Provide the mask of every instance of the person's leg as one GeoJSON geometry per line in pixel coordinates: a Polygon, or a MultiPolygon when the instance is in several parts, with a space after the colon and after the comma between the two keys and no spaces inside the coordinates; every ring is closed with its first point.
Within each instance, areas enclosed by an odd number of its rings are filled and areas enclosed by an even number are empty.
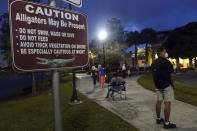
{"type": "Polygon", "coordinates": [[[94,79],[94,88],[96,88],[96,76],[94,79]]]}
{"type": "Polygon", "coordinates": [[[100,88],[102,88],[102,79],[103,78],[99,77],[100,88]]]}
{"type": "Polygon", "coordinates": [[[171,105],[171,103],[174,99],[174,91],[173,87],[170,86],[164,89],[164,106],[165,104],[164,111],[165,119],[164,128],[167,129],[172,128],[176,128],[176,124],[171,123],[170,120],[171,105]]]}
{"type": "Polygon", "coordinates": [[[114,91],[112,89],[111,93],[112,91],[111,96],[112,97],[113,97],[114,91]]]}
{"type": "Polygon", "coordinates": [[[158,100],[156,103],[156,113],[158,120],[160,118],[161,108],[162,102],[164,101],[158,100]]]}
{"type": "Polygon", "coordinates": [[[171,109],[171,103],[174,99],[174,92],[173,87],[170,86],[164,89],[164,103],[165,107],[164,108],[165,122],[169,122],[170,115],[171,109]]]}
{"type": "Polygon", "coordinates": [[[108,87],[108,90],[106,98],[108,98],[111,91],[111,87],[108,87]]]}
{"type": "Polygon", "coordinates": [[[156,121],[157,124],[162,124],[160,123],[164,122],[163,118],[160,117],[161,111],[161,106],[163,102],[163,90],[156,89],[157,99],[155,108],[156,110],[156,118],[157,116],[156,121]]]}
{"type": "Polygon", "coordinates": [[[105,77],[103,75],[102,80],[102,89],[104,89],[105,77]]]}
{"type": "Polygon", "coordinates": [[[102,89],[104,89],[104,83],[102,83],[102,89]]]}
{"type": "Polygon", "coordinates": [[[171,102],[164,102],[165,107],[164,108],[165,122],[169,122],[170,115],[171,109],[171,102]]]}
{"type": "Polygon", "coordinates": [[[156,89],[157,100],[156,103],[156,112],[157,118],[160,118],[161,108],[161,107],[163,100],[163,91],[158,89],[156,89]]]}
{"type": "Polygon", "coordinates": [[[93,78],[93,86],[94,84],[94,76],[93,78]]]}

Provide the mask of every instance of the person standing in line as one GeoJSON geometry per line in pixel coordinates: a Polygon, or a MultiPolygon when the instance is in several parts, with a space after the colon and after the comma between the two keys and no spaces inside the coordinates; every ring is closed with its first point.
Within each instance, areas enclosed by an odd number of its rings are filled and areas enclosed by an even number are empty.
{"type": "Polygon", "coordinates": [[[96,84],[97,74],[97,70],[95,66],[92,66],[92,75],[94,88],[96,88],[96,84]]]}
{"type": "Polygon", "coordinates": [[[106,76],[106,82],[109,83],[110,81],[110,67],[108,63],[107,66],[105,70],[106,76]]]}
{"type": "Polygon", "coordinates": [[[130,77],[131,71],[130,72],[130,67],[131,66],[127,65],[127,73],[128,77],[130,77]]]}
{"type": "Polygon", "coordinates": [[[138,75],[139,72],[139,68],[138,64],[136,64],[136,69],[138,75]]]}
{"type": "Polygon", "coordinates": [[[126,65],[124,63],[122,66],[122,77],[125,78],[126,72],[126,65]]]}
{"type": "Polygon", "coordinates": [[[157,97],[156,108],[156,113],[157,117],[156,122],[158,124],[163,123],[165,129],[176,128],[176,124],[174,124],[169,121],[170,117],[171,107],[171,103],[174,99],[174,84],[173,86],[174,71],[173,66],[169,60],[167,60],[168,54],[166,51],[167,50],[163,47],[160,47],[158,50],[158,59],[155,60],[152,65],[152,71],[153,79],[155,84],[157,97]],[[165,121],[164,119],[160,117],[161,110],[161,106],[163,102],[164,101],[165,108],[164,106],[164,111],[165,121]]]}
{"type": "Polygon", "coordinates": [[[104,89],[105,77],[104,71],[102,67],[100,66],[102,65],[98,65],[98,69],[99,79],[101,89],[104,89]]]}

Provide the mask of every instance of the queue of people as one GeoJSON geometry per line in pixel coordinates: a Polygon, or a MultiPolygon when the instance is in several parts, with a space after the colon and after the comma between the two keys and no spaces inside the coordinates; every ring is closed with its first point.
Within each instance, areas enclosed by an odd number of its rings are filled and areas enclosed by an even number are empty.
{"type": "MultiPolygon", "coordinates": [[[[94,88],[96,88],[97,77],[100,84],[100,87],[103,91],[104,89],[104,85],[106,82],[109,83],[108,86],[108,92],[106,98],[109,98],[109,96],[113,97],[114,92],[120,92],[120,90],[122,90],[126,91],[125,82],[121,76],[121,74],[124,75],[123,73],[126,73],[124,72],[120,73],[119,71],[113,73],[112,79],[110,76],[110,73],[109,64],[106,69],[102,68],[102,67],[99,63],[98,68],[98,69],[94,66],[92,66],[92,75],[94,88]],[[107,78],[107,82],[106,80],[107,78]],[[111,96],[110,94],[111,92],[111,96]]],[[[126,71],[126,69],[124,70],[123,68],[123,71],[126,71]]]]}
{"type": "MultiPolygon", "coordinates": [[[[110,71],[111,73],[110,68],[108,64],[105,70],[101,65],[100,63],[98,66],[98,68],[95,67],[97,66],[92,66],[91,71],[92,69],[91,73],[93,80],[93,84],[95,89],[97,81],[100,83],[100,88],[103,89],[104,87],[104,83],[109,83],[111,82],[111,78],[110,73],[110,71]]],[[[123,67],[122,70],[122,72],[118,70],[116,71],[117,73],[118,74],[123,76],[124,79],[126,75],[126,67],[123,67]]],[[[130,72],[129,70],[129,74],[130,76],[130,72]]]]}
{"type": "MultiPolygon", "coordinates": [[[[115,72],[118,76],[122,76],[120,77],[124,78],[131,75],[131,71],[129,66],[126,66],[126,64],[123,64],[121,68],[120,66],[120,69],[115,70],[117,71],[112,70],[114,71],[111,71],[110,66],[108,63],[105,69],[101,66],[101,65],[100,63],[96,69],[96,66],[92,66],[91,70],[92,70],[91,72],[93,80],[93,85],[95,89],[96,87],[96,83],[99,82],[101,90],[102,89],[104,89],[104,83],[110,83],[112,78],[110,78],[114,75],[111,73],[115,72]]],[[[138,68],[137,73],[139,70],[138,68]]]]}

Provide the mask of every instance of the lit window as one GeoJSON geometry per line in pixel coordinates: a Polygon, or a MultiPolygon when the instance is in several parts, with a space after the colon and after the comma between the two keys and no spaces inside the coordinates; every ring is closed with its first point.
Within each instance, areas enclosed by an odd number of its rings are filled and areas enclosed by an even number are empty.
{"type": "Polygon", "coordinates": [[[188,64],[189,63],[189,59],[186,59],[186,63],[188,64]]]}
{"type": "Polygon", "coordinates": [[[158,55],[156,53],[155,56],[156,60],[158,57],[158,55]]]}
{"type": "Polygon", "coordinates": [[[180,64],[183,64],[183,60],[184,59],[180,58],[179,59],[180,64]]]}

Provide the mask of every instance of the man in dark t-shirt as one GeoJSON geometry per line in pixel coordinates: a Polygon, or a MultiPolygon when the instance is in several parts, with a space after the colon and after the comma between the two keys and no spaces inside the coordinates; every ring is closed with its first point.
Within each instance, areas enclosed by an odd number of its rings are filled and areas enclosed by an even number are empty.
{"type": "Polygon", "coordinates": [[[159,124],[163,122],[164,124],[164,128],[167,129],[172,128],[176,128],[176,125],[169,122],[171,107],[171,103],[174,99],[174,87],[173,82],[174,72],[173,65],[169,62],[171,61],[167,60],[168,55],[165,48],[162,47],[158,49],[158,59],[156,59],[153,63],[151,67],[152,71],[153,79],[155,84],[157,97],[156,108],[156,112],[157,116],[156,123],[159,124]],[[164,108],[165,122],[162,117],[160,119],[161,105],[164,102],[165,107],[164,108]]]}

